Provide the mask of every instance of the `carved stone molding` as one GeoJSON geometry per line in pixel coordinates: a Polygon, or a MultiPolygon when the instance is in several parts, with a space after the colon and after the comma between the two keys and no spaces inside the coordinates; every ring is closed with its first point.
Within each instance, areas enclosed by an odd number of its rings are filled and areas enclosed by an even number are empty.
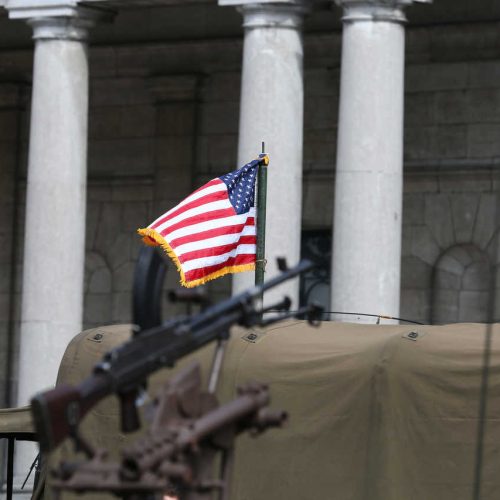
{"type": "Polygon", "coordinates": [[[342,18],[343,22],[376,21],[381,21],[402,23],[407,21],[403,9],[404,7],[412,4],[414,0],[334,0],[336,4],[344,9],[344,14],[342,18]]]}
{"type": "Polygon", "coordinates": [[[113,17],[113,12],[107,9],[83,6],[76,0],[55,1],[51,0],[6,0],[5,5],[11,19],[25,19],[33,28],[33,39],[57,39],[82,41],[87,39],[89,28],[99,21],[110,21],[113,17]]]}

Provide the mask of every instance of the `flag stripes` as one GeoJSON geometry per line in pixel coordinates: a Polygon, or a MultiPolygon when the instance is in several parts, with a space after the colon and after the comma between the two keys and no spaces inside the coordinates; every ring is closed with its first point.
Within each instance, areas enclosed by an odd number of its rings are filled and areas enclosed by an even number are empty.
{"type": "Polygon", "coordinates": [[[256,235],[254,198],[256,172],[261,159],[256,159],[238,170],[212,180],[192,193],[177,205],[158,218],[146,228],[137,230],[147,244],[162,246],[177,266],[181,276],[181,284],[187,287],[192,287],[225,274],[255,269],[256,235]]]}

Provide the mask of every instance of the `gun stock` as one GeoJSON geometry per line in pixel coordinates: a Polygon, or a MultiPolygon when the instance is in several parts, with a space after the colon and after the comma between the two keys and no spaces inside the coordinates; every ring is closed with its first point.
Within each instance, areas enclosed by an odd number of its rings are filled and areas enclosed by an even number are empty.
{"type": "Polygon", "coordinates": [[[55,448],[67,437],[73,434],[80,421],[97,402],[107,395],[111,394],[111,385],[105,376],[99,375],[93,375],[77,386],[61,385],[52,390],[37,394],[31,401],[31,408],[35,427],[42,451],[46,452],[55,448]]]}

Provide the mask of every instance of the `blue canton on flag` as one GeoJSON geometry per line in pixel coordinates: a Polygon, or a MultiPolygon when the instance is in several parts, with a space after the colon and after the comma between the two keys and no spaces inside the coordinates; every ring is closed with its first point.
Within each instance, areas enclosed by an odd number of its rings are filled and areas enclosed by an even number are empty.
{"type": "Polygon", "coordinates": [[[249,211],[254,205],[254,189],[257,172],[258,160],[254,160],[240,168],[239,170],[232,172],[220,177],[221,180],[226,184],[228,193],[229,199],[237,214],[241,214],[249,211]]]}

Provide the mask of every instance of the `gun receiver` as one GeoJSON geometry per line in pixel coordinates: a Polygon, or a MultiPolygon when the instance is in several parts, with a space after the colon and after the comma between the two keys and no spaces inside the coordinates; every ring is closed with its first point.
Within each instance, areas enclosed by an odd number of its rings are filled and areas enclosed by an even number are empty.
{"type": "Polygon", "coordinates": [[[122,431],[129,432],[136,430],[139,425],[135,404],[136,397],[149,376],[160,368],[173,366],[177,360],[215,340],[227,338],[230,326],[237,324],[246,327],[265,325],[291,317],[307,317],[311,323],[317,322],[321,309],[315,306],[306,306],[293,314],[288,311],[290,302],[286,300],[272,307],[263,308],[261,297],[263,292],[315,267],[311,262],[304,260],[294,267],[287,270],[260,286],[255,286],[240,294],[208,308],[202,312],[189,318],[174,319],[160,326],[154,327],[135,334],[131,340],[119,347],[109,351],[95,367],[92,374],[77,386],[62,385],[51,390],[37,394],[31,401],[34,422],[41,449],[45,452],[53,449],[69,436],[78,439],[77,427],[84,415],[103,398],[113,393],[119,396],[122,408],[122,431]],[[271,318],[262,319],[262,313],[272,309],[283,312],[271,318]]]}

